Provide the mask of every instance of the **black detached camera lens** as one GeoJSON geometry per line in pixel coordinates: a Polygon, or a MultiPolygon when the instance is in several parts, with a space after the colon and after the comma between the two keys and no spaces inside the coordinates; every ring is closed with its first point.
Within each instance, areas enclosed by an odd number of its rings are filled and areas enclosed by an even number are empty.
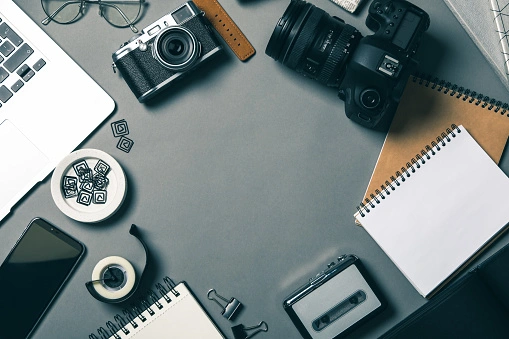
{"type": "Polygon", "coordinates": [[[156,54],[160,62],[165,66],[174,70],[182,70],[191,66],[197,58],[199,53],[199,46],[197,40],[189,31],[179,27],[171,27],[161,32],[157,38],[155,43],[156,49],[156,54]]]}
{"type": "Polygon", "coordinates": [[[346,63],[349,55],[361,37],[360,33],[352,26],[344,23],[340,18],[332,17],[321,9],[303,0],[292,1],[277,24],[266,48],[266,54],[290,68],[304,75],[319,81],[329,86],[338,86],[344,74],[346,63]]]}

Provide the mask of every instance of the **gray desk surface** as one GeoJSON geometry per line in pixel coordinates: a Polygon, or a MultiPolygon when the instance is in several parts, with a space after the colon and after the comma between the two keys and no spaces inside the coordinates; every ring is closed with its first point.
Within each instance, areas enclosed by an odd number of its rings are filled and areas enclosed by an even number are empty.
{"type": "MultiPolygon", "coordinates": [[[[106,255],[122,255],[140,266],[143,252],[127,231],[133,222],[140,227],[153,255],[145,283],[148,289],[168,274],[175,280],[186,280],[223,332],[230,337],[232,324],[254,325],[265,319],[270,332],[256,336],[260,338],[298,338],[299,334],[283,310],[282,299],[344,252],[359,255],[389,301],[389,307],[383,314],[356,332],[352,337],[377,337],[426,302],[416,291],[363,229],[354,225],[353,214],[365,190],[383,142],[384,134],[360,127],[348,119],[334,89],[326,88],[288,69],[265,55],[264,50],[275,25],[290,1],[284,0],[220,0],[223,5],[258,51],[248,63],[242,63],[229,51],[173,87],[147,106],[139,104],[121,77],[111,71],[111,53],[132,36],[131,30],[111,27],[98,14],[98,7],[94,4],[80,21],[68,26],[52,23],[42,28],[116,100],[117,110],[80,147],[103,149],[116,158],[124,168],[129,181],[129,193],[123,208],[112,218],[99,224],[83,224],[70,219],[59,211],[51,198],[49,177],[30,192],[0,225],[0,260],[4,258],[32,217],[40,216],[69,232],[87,245],[87,254],[35,332],[34,338],[85,338],[121,310],[121,306],[100,303],[90,296],[84,286],[95,264],[106,255]],[[246,307],[236,322],[232,323],[221,317],[218,306],[205,297],[210,287],[227,297],[236,296],[246,307]],[[135,144],[129,155],[118,150],[109,123],[120,119],[127,120],[135,144]]],[[[431,25],[417,54],[423,71],[507,102],[509,95],[473,43],[442,1],[414,0],[431,16],[431,25]]],[[[315,4],[358,28],[364,35],[371,34],[364,24],[368,5],[355,17],[326,0],[312,0],[315,4]]],[[[142,29],[184,1],[152,1],[147,3],[144,15],[137,26],[142,29]]],[[[15,0],[38,23],[44,17],[38,0],[15,0]]],[[[509,236],[504,236],[483,257],[509,241],[509,236]]],[[[509,174],[507,156],[500,166],[509,174]]]]}

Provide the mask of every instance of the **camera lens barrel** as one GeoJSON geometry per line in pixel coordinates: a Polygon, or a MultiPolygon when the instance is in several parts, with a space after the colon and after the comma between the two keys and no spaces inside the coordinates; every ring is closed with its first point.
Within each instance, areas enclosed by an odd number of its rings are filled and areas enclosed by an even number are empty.
{"type": "Polygon", "coordinates": [[[301,0],[292,0],[283,15],[279,20],[275,28],[266,48],[266,54],[290,68],[304,75],[312,78],[326,85],[338,87],[344,74],[347,60],[350,54],[355,48],[358,42],[362,37],[355,27],[345,24],[341,19],[331,16],[320,8],[301,0]]]}
{"type": "Polygon", "coordinates": [[[319,24],[324,12],[320,9],[312,10],[312,6],[306,6],[307,8],[304,18],[305,21],[302,21],[302,27],[295,27],[298,32],[290,35],[289,38],[293,38],[290,44],[294,47],[286,49],[284,57],[282,61],[284,63],[290,68],[294,69],[298,67],[299,62],[306,51],[310,46],[314,37],[319,24]]]}
{"type": "Polygon", "coordinates": [[[279,20],[275,28],[266,48],[266,54],[276,60],[285,64],[288,54],[293,47],[295,39],[299,35],[303,25],[306,21],[311,11],[314,6],[303,1],[292,1],[285,11],[283,15],[279,20]]]}
{"type": "Polygon", "coordinates": [[[353,49],[351,44],[353,39],[355,39],[358,34],[360,40],[360,33],[352,26],[346,24],[341,34],[337,39],[332,48],[325,62],[321,72],[318,78],[319,81],[330,86],[335,85],[339,86],[339,83],[333,83],[333,80],[339,82],[342,76],[336,76],[336,72],[340,72],[343,73],[350,53],[353,49]]]}
{"type": "Polygon", "coordinates": [[[161,31],[158,35],[154,43],[155,49],[154,47],[155,58],[164,66],[175,71],[183,71],[188,68],[192,67],[199,56],[200,52],[200,46],[198,41],[192,32],[185,28],[180,26],[172,26],[161,31]]]}

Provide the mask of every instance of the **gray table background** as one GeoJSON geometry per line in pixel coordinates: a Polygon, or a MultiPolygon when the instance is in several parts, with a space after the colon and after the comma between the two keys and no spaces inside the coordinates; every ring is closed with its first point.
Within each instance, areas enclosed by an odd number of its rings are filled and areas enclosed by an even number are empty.
{"type": "MultiPolygon", "coordinates": [[[[84,286],[97,262],[105,256],[119,255],[129,259],[139,268],[143,259],[141,248],[127,230],[132,223],[138,224],[152,253],[151,265],[141,290],[149,288],[167,275],[177,281],[186,280],[207,310],[226,335],[231,337],[230,327],[236,324],[254,325],[263,320],[269,324],[269,332],[256,338],[299,338],[299,334],[283,310],[282,302],[285,297],[341,254],[352,253],[359,256],[389,301],[385,312],[351,336],[371,338],[379,336],[426,302],[416,291],[363,229],[354,225],[353,213],[363,195],[386,135],[358,126],[345,116],[343,102],[336,97],[337,91],[305,78],[265,55],[264,50],[276,23],[288,5],[288,0],[220,0],[257,50],[257,54],[246,63],[240,62],[230,50],[198,70],[147,105],[139,104],[121,77],[111,70],[111,53],[132,36],[131,30],[114,28],[98,15],[98,5],[91,5],[85,18],[71,25],[50,24],[42,27],[64,50],[114,98],[118,109],[79,148],[99,148],[116,158],[125,170],[129,183],[128,196],[121,210],[113,218],[98,224],[85,224],[69,219],[58,210],[50,195],[50,177],[34,188],[0,224],[0,261],[4,258],[32,217],[43,217],[81,240],[87,247],[87,254],[36,330],[34,338],[85,338],[121,310],[122,306],[99,303],[89,295],[84,286]],[[238,298],[246,307],[234,323],[222,318],[219,307],[205,297],[209,288],[215,288],[222,296],[238,298]],[[109,123],[120,119],[127,120],[134,145],[129,155],[117,149],[109,123]]],[[[442,0],[414,0],[416,4],[431,14],[431,24],[417,55],[423,71],[507,102],[509,94],[442,0]]],[[[314,4],[354,25],[365,35],[371,34],[364,24],[368,6],[355,16],[324,0],[312,0],[314,4]]],[[[137,25],[140,30],[182,3],[176,0],[160,1],[147,2],[143,17],[137,25]]],[[[38,23],[44,16],[38,0],[16,0],[18,4],[38,23]]],[[[484,258],[509,241],[505,235],[479,259],[484,258]]],[[[506,156],[500,165],[509,174],[509,163],[506,156]]]]}

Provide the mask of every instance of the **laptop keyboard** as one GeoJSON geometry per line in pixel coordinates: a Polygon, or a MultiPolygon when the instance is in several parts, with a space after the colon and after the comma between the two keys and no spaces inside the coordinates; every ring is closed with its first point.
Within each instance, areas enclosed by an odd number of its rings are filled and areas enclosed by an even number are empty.
{"type": "Polygon", "coordinates": [[[34,49],[30,46],[5,22],[0,17],[0,107],[7,102],[14,94],[22,89],[25,83],[29,81],[46,63],[42,58],[30,66],[24,63],[34,52],[34,49]],[[17,78],[8,86],[2,83],[8,78],[13,76],[17,78]]]}

